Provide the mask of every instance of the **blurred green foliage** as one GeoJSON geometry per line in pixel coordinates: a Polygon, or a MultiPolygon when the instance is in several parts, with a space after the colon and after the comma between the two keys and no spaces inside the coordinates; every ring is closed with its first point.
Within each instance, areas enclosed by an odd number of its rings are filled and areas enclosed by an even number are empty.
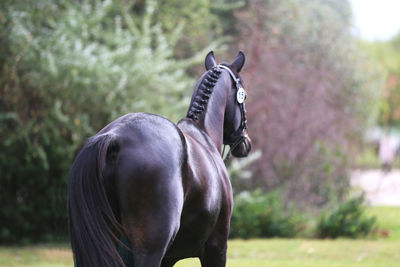
{"type": "Polygon", "coordinates": [[[300,213],[293,204],[289,207],[285,207],[281,193],[278,191],[273,191],[266,194],[262,193],[261,190],[243,192],[235,196],[235,204],[231,222],[231,227],[230,238],[243,238],[245,239],[259,237],[290,237],[303,236],[325,238],[347,237],[352,238],[364,237],[373,232],[376,227],[376,217],[366,215],[364,195],[349,199],[338,205],[327,206],[323,212],[319,214],[310,214],[300,213]]]}
{"type": "Polygon", "coordinates": [[[345,237],[356,238],[361,236],[365,236],[372,232],[374,229],[376,221],[376,217],[365,215],[364,195],[360,196],[350,199],[333,209],[322,213],[320,220],[317,227],[318,236],[322,238],[330,238],[345,237]]]}
{"type": "Polygon", "coordinates": [[[284,208],[282,197],[279,191],[275,191],[264,195],[260,189],[252,192],[243,192],[237,195],[234,200],[235,204],[231,221],[231,225],[230,238],[242,238],[267,237],[295,237],[302,229],[303,221],[304,219],[296,212],[295,208],[284,208]]]}
{"type": "Polygon", "coordinates": [[[0,168],[0,200],[2,207],[0,214],[0,242],[23,242],[53,239],[66,234],[66,183],[68,170],[75,154],[86,138],[94,134],[113,119],[128,112],[150,112],[164,115],[175,122],[184,115],[195,81],[184,71],[200,61],[208,51],[222,44],[223,39],[216,36],[224,30],[217,23],[218,19],[211,11],[211,4],[207,1],[192,1],[187,8],[181,9],[177,1],[159,1],[150,0],[134,2],[118,1],[42,1],[3,1],[0,10],[0,168]],[[179,51],[187,47],[198,52],[189,55],[176,55],[177,46],[179,51]],[[199,14],[211,20],[199,20],[199,14]],[[199,13],[189,11],[195,7],[199,13]],[[212,32],[205,37],[205,32],[212,32]]]}

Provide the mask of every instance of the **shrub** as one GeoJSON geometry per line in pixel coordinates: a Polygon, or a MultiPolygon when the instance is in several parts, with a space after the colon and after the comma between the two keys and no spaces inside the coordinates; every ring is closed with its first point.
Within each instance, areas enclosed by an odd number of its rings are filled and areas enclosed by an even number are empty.
{"type": "Polygon", "coordinates": [[[297,235],[301,229],[302,221],[301,217],[296,213],[294,208],[285,209],[281,197],[280,192],[276,191],[267,194],[263,194],[259,189],[253,192],[243,192],[235,197],[235,203],[231,223],[231,227],[230,238],[237,238],[270,237],[292,237],[297,235]]]}
{"type": "Polygon", "coordinates": [[[329,238],[346,237],[355,238],[369,234],[374,228],[376,220],[376,217],[368,217],[364,215],[365,209],[364,204],[364,194],[358,197],[350,199],[332,210],[323,212],[317,227],[318,236],[322,238],[329,238]]]}

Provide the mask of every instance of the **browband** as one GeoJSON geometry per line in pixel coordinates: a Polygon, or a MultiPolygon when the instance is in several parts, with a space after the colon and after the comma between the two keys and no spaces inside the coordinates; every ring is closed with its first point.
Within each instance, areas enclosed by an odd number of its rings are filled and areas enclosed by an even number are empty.
{"type": "Polygon", "coordinates": [[[239,83],[239,78],[236,77],[230,68],[224,65],[218,65],[217,67],[223,68],[224,69],[228,71],[233,79],[238,86],[239,83]]]}

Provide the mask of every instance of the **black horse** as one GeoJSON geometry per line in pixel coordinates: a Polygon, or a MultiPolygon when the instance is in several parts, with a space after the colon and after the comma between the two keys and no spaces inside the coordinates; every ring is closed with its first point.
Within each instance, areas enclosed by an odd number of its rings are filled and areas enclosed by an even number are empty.
{"type": "Polygon", "coordinates": [[[242,80],[238,75],[245,62],[244,54],[240,52],[232,64],[216,65],[214,55],[212,51],[206,56],[205,63],[206,71],[196,85],[187,116],[176,125],[164,118],[156,115],[141,113],[131,113],[116,119],[88,141],[76,158],[70,171],[68,205],[71,243],[76,266],[125,266],[118,252],[119,238],[123,235],[129,240],[135,267],[172,266],[179,260],[190,257],[199,257],[203,266],[225,266],[227,245],[233,202],[231,185],[222,156],[223,144],[230,145],[230,152],[237,157],[246,157],[251,149],[251,142],[246,129],[246,115],[244,105],[245,93],[242,80]]]}

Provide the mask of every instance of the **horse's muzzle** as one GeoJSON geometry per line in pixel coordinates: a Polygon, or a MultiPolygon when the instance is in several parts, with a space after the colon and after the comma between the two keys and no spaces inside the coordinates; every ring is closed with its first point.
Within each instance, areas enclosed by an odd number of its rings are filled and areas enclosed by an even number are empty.
{"type": "Polygon", "coordinates": [[[252,143],[250,138],[246,133],[243,140],[232,152],[232,155],[235,157],[244,157],[248,156],[249,152],[250,152],[252,147],[252,143]]]}

